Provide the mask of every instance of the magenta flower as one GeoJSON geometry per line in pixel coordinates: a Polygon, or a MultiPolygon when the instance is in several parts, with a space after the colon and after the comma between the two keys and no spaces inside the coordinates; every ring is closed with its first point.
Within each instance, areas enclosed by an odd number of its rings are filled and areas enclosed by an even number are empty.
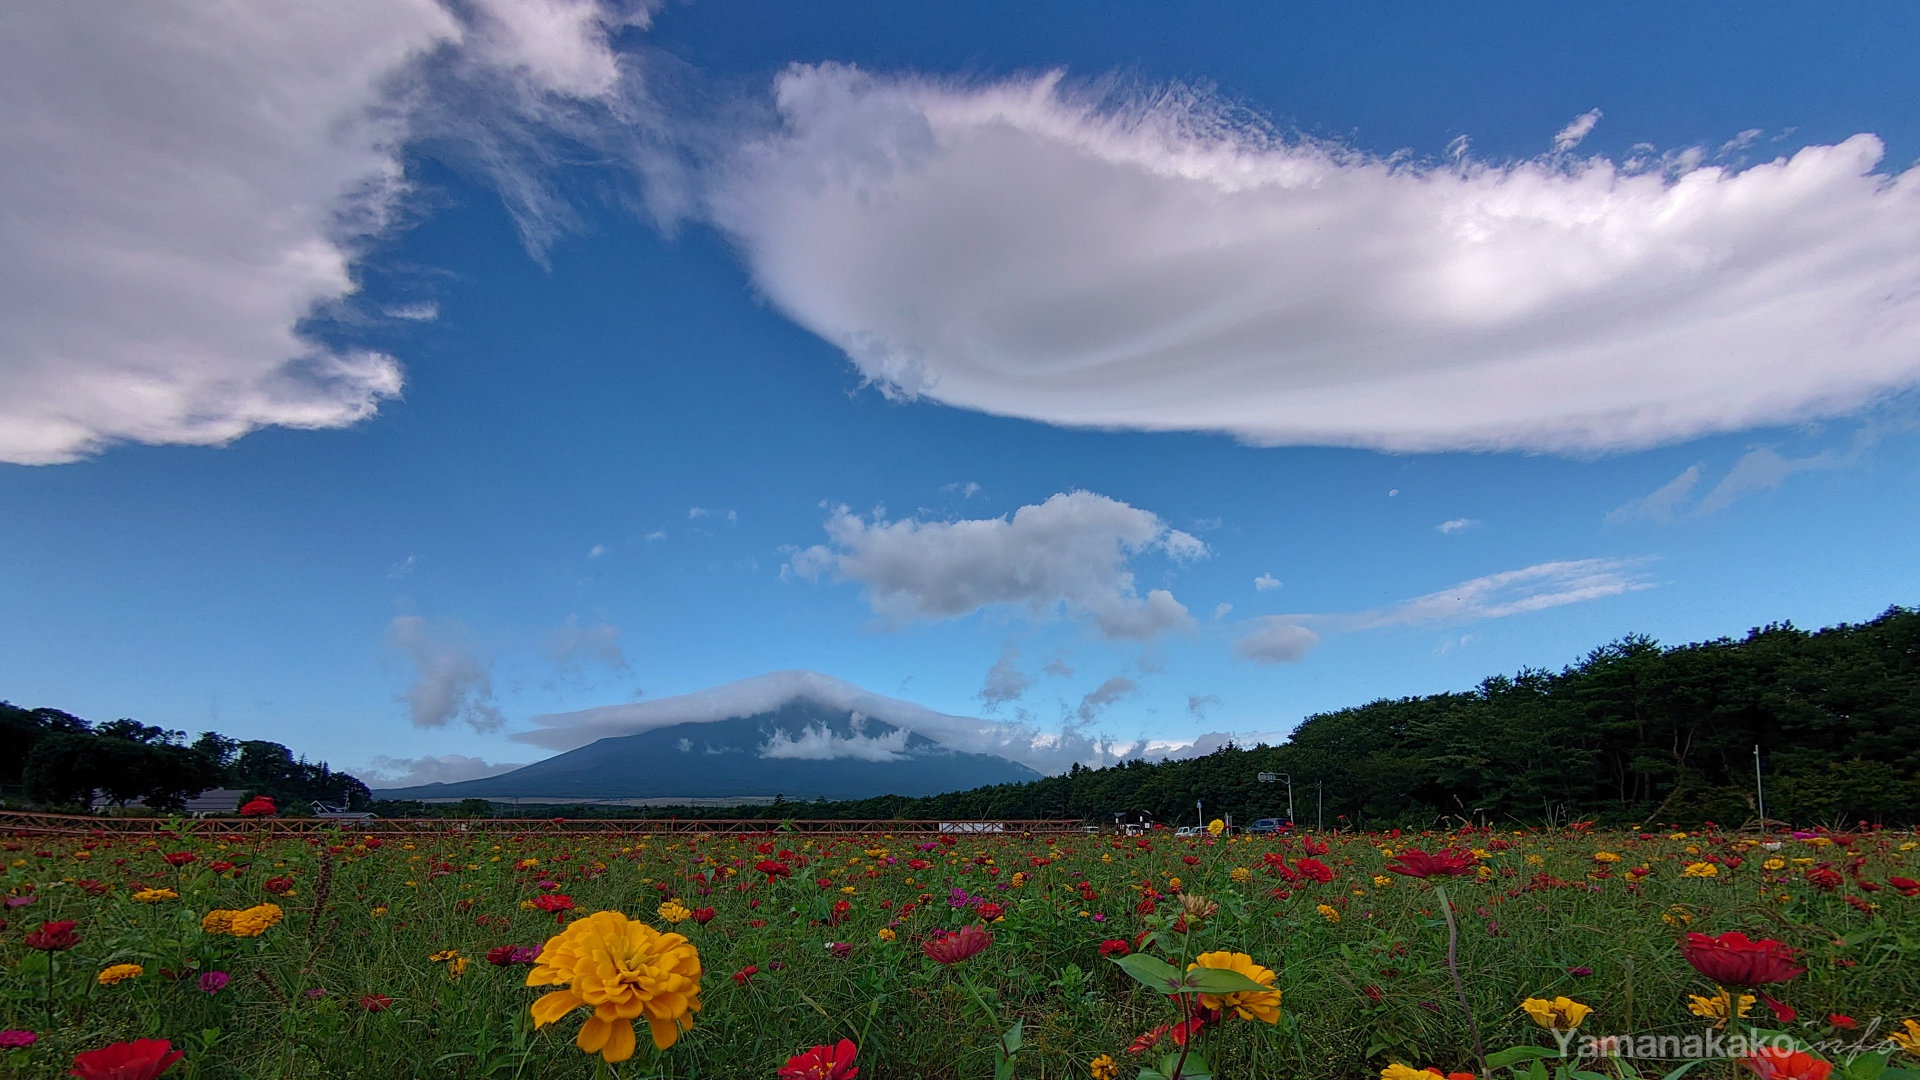
{"type": "Polygon", "coordinates": [[[16,1029],[0,1030],[0,1049],[14,1049],[32,1047],[37,1041],[37,1034],[31,1031],[16,1029]]]}
{"type": "Polygon", "coordinates": [[[220,971],[209,971],[199,976],[198,985],[200,990],[210,995],[216,994],[228,984],[229,978],[227,973],[220,971]]]}

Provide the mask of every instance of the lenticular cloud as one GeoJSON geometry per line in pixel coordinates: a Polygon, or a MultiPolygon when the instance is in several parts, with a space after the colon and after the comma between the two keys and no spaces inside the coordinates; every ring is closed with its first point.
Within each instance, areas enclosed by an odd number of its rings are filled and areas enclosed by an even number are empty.
{"type": "Polygon", "coordinates": [[[1065,425],[1226,432],[1252,443],[1348,445],[1407,451],[1478,449],[1602,452],[1850,411],[1920,380],[1920,177],[1877,173],[1883,145],[1868,134],[1749,167],[1700,165],[1698,154],[1670,155],[1663,166],[1572,157],[1569,143],[1540,160],[1409,165],[1309,141],[1282,139],[1195,95],[1165,95],[1137,107],[1076,100],[1056,76],[972,88],[822,65],[789,69],[776,84],[779,130],[743,148],[709,193],[711,216],[736,239],[764,293],[787,314],[842,349],[884,392],[1065,425]]]}

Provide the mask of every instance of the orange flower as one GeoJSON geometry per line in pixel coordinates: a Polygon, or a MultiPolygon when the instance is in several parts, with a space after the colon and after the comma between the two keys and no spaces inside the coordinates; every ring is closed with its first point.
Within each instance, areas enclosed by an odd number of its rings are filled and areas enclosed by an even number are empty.
{"type": "Polygon", "coordinates": [[[678,933],[664,933],[615,911],[601,911],[576,921],[543,945],[538,962],[527,977],[527,986],[564,986],[543,996],[531,1006],[536,1028],[557,1021],[583,1004],[595,1010],[579,1030],[575,1045],[589,1053],[600,1053],[606,1062],[615,1063],[631,1058],[636,1046],[633,1021],[644,1016],[657,1049],[671,1048],[681,1030],[692,1027],[694,1013],[698,1012],[701,968],[696,948],[678,933]]]}

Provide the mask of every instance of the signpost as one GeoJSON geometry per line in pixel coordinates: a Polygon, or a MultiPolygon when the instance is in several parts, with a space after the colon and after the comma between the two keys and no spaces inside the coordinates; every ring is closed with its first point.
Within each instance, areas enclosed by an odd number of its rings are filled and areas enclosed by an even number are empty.
{"type": "Polygon", "coordinates": [[[1260,782],[1267,783],[1278,781],[1284,781],[1287,788],[1287,820],[1290,827],[1295,823],[1293,795],[1290,775],[1267,772],[1260,772],[1257,777],[1260,782]]]}

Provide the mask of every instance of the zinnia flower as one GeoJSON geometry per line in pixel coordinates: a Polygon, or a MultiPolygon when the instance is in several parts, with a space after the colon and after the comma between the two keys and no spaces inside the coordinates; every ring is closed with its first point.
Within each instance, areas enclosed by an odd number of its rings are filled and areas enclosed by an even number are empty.
{"type": "Polygon", "coordinates": [[[109,966],[98,974],[97,981],[100,985],[107,986],[115,985],[125,980],[138,977],[144,974],[144,967],[138,964],[124,963],[109,966]]]}
{"type": "Polygon", "coordinates": [[[992,944],[994,938],[977,924],[968,923],[958,931],[940,934],[922,943],[922,950],[928,957],[944,965],[951,965],[965,960],[979,953],[992,944]]]}
{"type": "Polygon", "coordinates": [[[229,975],[221,971],[209,971],[201,975],[198,981],[199,989],[210,995],[216,994],[226,986],[230,980],[229,975]]]}
{"type": "Polygon", "coordinates": [[[1715,1029],[1723,1029],[1732,1018],[1745,1018],[1756,1000],[1755,996],[1750,994],[1736,995],[1722,988],[1716,997],[1689,995],[1688,1011],[1694,1015],[1713,1020],[1715,1029]]]}
{"type": "Polygon", "coordinates": [[[1763,1080],[1828,1080],[1833,1070],[1833,1064],[1817,1059],[1807,1052],[1776,1047],[1766,1047],[1740,1059],[1741,1063],[1763,1080]]]}
{"type": "Polygon", "coordinates": [[[149,888],[139,890],[133,894],[132,899],[137,902],[152,904],[178,899],[178,893],[170,888],[149,888]]]}
{"type": "Polygon", "coordinates": [[[366,1012],[373,1013],[383,1011],[392,1005],[393,999],[387,995],[379,994],[363,995],[359,1000],[359,1004],[366,1012]]]}
{"type": "Polygon", "coordinates": [[[1910,1019],[1902,1020],[1902,1029],[1889,1032],[1888,1040],[1910,1055],[1920,1057],[1920,1020],[1910,1019]]]}
{"type": "Polygon", "coordinates": [[[30,932],[25,935],[25,943],[29,948],[49,952],[64,951],[72,948],[79,944],[80,939],[74,931],[77,924],[74,920],[43,922],[40,930],[30,932]]]}
{"type": "Polygon", "coordinates": [[[270,797],[263,795],[257,795],[239,808],[239,814],[243,817],[257,817],[272,816],[277,814],[277,808],[274,802],[270,797]]]}
{"type": "Polygon", "coordinates": [[[234,937],[257,937],[280,922],[284,916],[284,912],[278,905],[271,903],[264,903],[233,913],[228,931],[234,937]]]}
{"type": "Polygon", "coordinates": [[[778,1080],[852,1080],[860,1071],[854,1064],[857,1048],[851,1040],[843,1039],[833,1046],[819,1045],[790,1058],[776,1073],[778,1080]]]}
{"type": "Polygon", "coordinates": [[[1092,1080],[1117,1080],[1120,1072],[1120,1065],[1109,1055],[1103,1053],[1090,1061],[1088,1066],[1092,1080]]]}
{"type": "Polygon", "coordinates": [[[183,1051],[172,1051],[169,1040],[142,1039],[129,1042],[116,1043],[99,1049],[76,1054],[70,1075],[85,1080],[154,1080],[184,1056],[183,1051]]]}
{"type": "Polygon", "coordinates": [[[672,1046],[681,1030],[692,1027],[692,1014],[698,1012],[701,968],[696,948],[678,933],[662,933],[617,911],[601,911],[576,921],[543,945],[540,960],[528,976],[527,986],[566,986],[541,996],[531,1007],[536,1028],[558,1020],[584,1004],[595,1011],[582,1025],[575,1044],[588,1053],[599,1052],[608,1063],[622,1062],[633,1054],[636,1044],[632,1021],[644,1015],[658,1050],[672,1046]]]}
{"type": "Polygon", "coordinates": [[[1590,1007],[1563,996],[1559,996],[1551,1000],[1532,998],[1522,1001],[1522,1008],[1542,1027],[1552,1031],[1565,1032],[1577,1029],[1591,1011],[1590,1007]]]}
{"type": "MultiPolygon", "coordinates": [[[[1281,995],[1277,990],[1266,991],[1237,991],[1220,995],[1200,993],[1200,1003],[1207,1008],[1231,1012],[1243,1019],[1255,1019],[1277,1025],[1281,995]]],[[[1249,954],[1219,951],[1200,954],[1188,967],[1189,971],[1202,967],[1234,971],[1264,986],[1272,986],[1275,979],[1274,972],[1253,962],[1249,954]]]]}
{"type": "Polygon", "coordinates": [[[1460,876],[1472,872],[1475,860],[1471,854],[1450,849],[1432,854],[1425,853],[1417,849],[1408,849],[1392,857],[1392,861],[1401,864],[1385,867],[1388,871],[1421,878],[1440,876],[1460,876]]]}
{"type": "Polygon", "coordinates": [[[37,1041],[37,1033],[28,1030],[16,1029],[0,1030],[0,1049],[14,1049],[32,1047],[37,1041]]]}
{"type": "Polygon", "coordinates": [[[1774,939],[1750,940],[1741,932],[1731,931],[1715,937],[1699,933],[1689,933],[1682,944],[1683,954],[1690,965],[1712,981],[1724,985],[1751,987],[1785,982],[1805,972],[1806,968],[1796,964],[1796,951],[1774,939]]]}

